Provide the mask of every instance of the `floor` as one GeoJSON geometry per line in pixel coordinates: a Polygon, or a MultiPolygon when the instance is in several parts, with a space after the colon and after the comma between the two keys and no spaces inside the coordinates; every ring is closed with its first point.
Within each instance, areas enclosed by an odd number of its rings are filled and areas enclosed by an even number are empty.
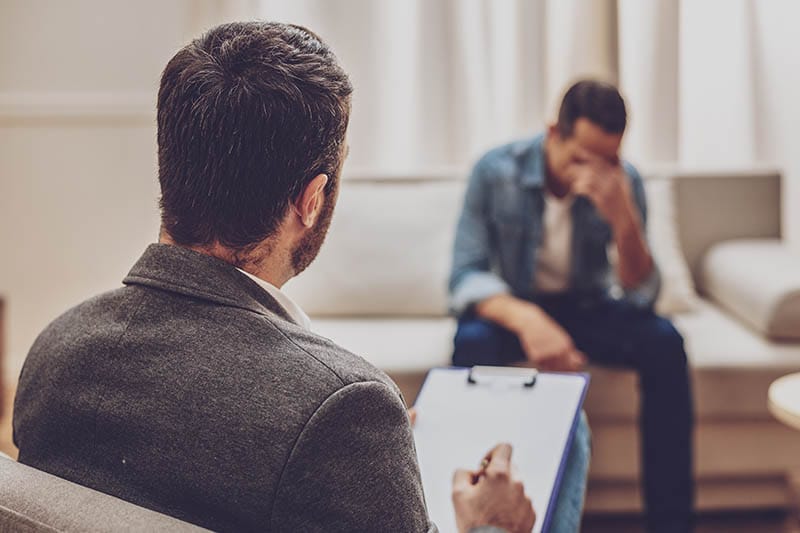
{"type": "MultiPolygon", "coordinates": [[[[784,531],[783,526],[785,518],[785,513],[781,511],[745,513],[726,513],[715,515],[706,515],[699,517],[695,533],[779,533],[784,531]]],[[[582,533],[644,533],[641,517],[633,516],[618,516],[597,515],[585,517],[582,529],[582,533]]],[[[18,452],[12,441],[11,416],[13,403],[14,390],[10,387],[5,387],[4,410],[0,419],[0,451],[16,458],[18,452]]]]}

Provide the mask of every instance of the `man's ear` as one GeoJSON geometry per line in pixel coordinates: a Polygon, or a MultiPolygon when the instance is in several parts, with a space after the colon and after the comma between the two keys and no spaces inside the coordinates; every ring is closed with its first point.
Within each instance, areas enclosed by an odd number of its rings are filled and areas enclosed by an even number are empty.
{"type": "Polygon", "coordinates": [[[548,137],[553,138],[559,140],[561,140],[561,136],[560,132],[556,123],[552,123],[548,125],[547,129],[548,133],[548,137]]]}
{"type": "Polygon", "coordinates": [[[324,190],[329,178],[326,174],[319,174],[306,186],[294,203],[294,208],[298,215],[302,224],[307,228],[312,227],[315,223],[325,201],[324,194],[324,190]]]}

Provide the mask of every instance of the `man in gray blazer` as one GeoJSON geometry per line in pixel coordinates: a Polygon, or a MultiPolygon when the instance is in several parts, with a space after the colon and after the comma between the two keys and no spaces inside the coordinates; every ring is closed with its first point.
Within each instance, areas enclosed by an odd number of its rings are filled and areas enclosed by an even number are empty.
{"type": "MultiPolygon", "coordinates": [[[[351,84],[330,49],[313,33],[301,27],[271,23],[237,23],[219,26],[180,50],[165,67],[158,96],[158,151],[162,217],[160,243],[149,246],[123,282],[124,287],[86,301],[54,321],[34,343],[21,374],[14,412],[14,432],[21,462],[134,503],[214,530],[333,531],[430,531],[408,414],[398,388],[387,376],[357,356],[308,330],[306,315],[278,289],[310,264],[323,242],[336,201],[350,107],[351,84]]],[[[536,516],[522,485],[511,474],[511,447],[501,444],[487,455],[488,467],[455,473],[453,499],[460,531],[492,526],[510,531],[531,531],[536,516]]]]}

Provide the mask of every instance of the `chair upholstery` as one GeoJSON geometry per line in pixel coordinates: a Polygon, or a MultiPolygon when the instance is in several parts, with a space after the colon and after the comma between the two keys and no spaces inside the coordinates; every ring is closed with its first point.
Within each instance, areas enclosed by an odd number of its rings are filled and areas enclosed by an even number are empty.
{"type": "Polygon", "coordinates": [[[132,504],[21,464],[5,456],[0,456],[0,531],[17,532],[96,532],[137,531],[146,532],[157,531],[198,532],[207,530],[132,504]]]}

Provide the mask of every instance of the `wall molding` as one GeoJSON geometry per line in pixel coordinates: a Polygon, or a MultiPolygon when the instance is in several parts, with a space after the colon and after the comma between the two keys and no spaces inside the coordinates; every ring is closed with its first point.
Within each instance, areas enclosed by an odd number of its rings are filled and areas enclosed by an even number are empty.
{"type": "Polygon", "coordinates": [[[156,94],[149,92],[98,92],[77,91],[73,92],[0,92],[0,125],[13,125],[17,123],[67,122],[136,123],[154,124],[156,111],[156,94]]]}
{"type": "MultiPolygon", "coordinates": [[[[156,93],[140,91],[103,91],[59,92],[0,92],[0,127],[36,125],[69,125],[88,126],[128,125],[135,126],[150,125],[155,127],[156,111],[156,93]]],[[[733,167],[701,166],[673,163],[639,161],[638,167],[646,179],[702,177],[752,177],[760,175],[768,177],[782,174],[781,168],[770,161],[758,162],[733,167]]],[[[438,166],[398,171],[345,166],[343,179],[354,182],[388,182],[443,181],[464,180],[469,174],[469,168],[457,166],[438,166]]]]}
{"type": "MultiPolygon", "coordinates": [[[[768,162],[756,162],[751,164],[738,166],[699,166],[675,164],[642,164],[637,167],[645,181],[661,180],[688,180],[697,178],[704,179],[726,179],[735,178],[752,179],[756,178],[771,179],[784,174],[779,166],[768,162]]],[[[399,172],[358,167],[349,168],[346,163],[342,175],[345,182],[363,182],[376,184],[387,183],[403,183],[465,181],[470,173],[470,169],[465,167],[449,166],[422,168],[399,172]]]]}

